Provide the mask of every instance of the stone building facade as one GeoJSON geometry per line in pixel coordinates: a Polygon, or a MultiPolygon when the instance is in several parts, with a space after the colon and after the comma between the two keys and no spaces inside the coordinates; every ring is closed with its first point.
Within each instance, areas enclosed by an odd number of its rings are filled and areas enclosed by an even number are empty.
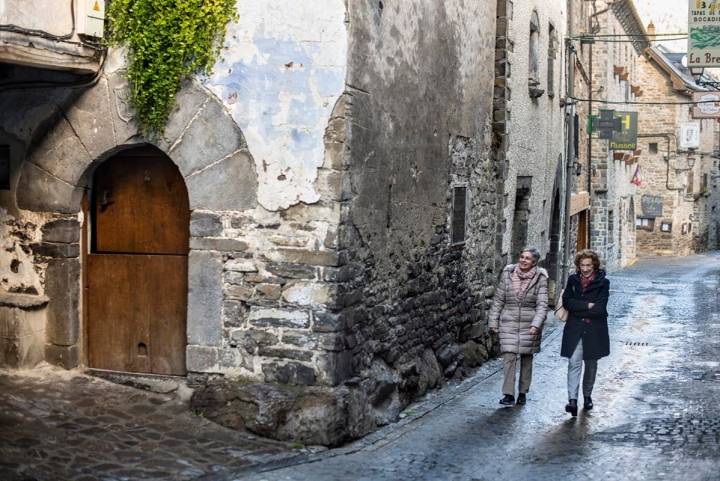
{"type": "MultiPolygon", "coordinates": [[[[92,353],[115,351],[129,371],[184,374],[197,389],[193,404],[218,422],[272,437],[333,445],[393,420],[409,401],[465,367],[481,364],[495,348],[485,326],[485,309],[495,281],[498,171],[491,150],[492,90],[496,5],[418,0],[390,4],[332,0],[306,3],[238,1],[239,23],[230,25],[222,57],[211,76],[185,82],[164,133],[154,139],[141,135],[129,105],[124,51],[112,50],[95,58],[104,66],[91,82],[62,83],[74,73],[55,63],[40,75],[59,80],[51,85],[36,85],[37,70],[9,66],[17,88],[0,90],[0,139],[10,167],[7,188],[0,193],[3,220],[2,327],[3,365],[31,366],[42,360],[67,367],[109,368],[92,353]],[[187,273],[187,286],[177,282],[182,298],[180,349],[161,346],[161,336],[139,337],[129,328],[127,345],[102,344],[95,313],[127,312],[128,306],[113,304],[112,290],[99,297],[99,287],[119,282],[106,270],[91,268],[97,258],[118,254],[98,249],[99,212],[111,212],[117,193],[100,187],[114,164],[137,168],[142,185],[155,185],[155,172],[132,159],[154,159],[181,181],[179,202],[187,204],[186,254],[176,255],[187,273]],[[162,350],[169,349],[176,371],[167,371],[162,350]]],[[[152,230],[160,221],[151,202],[138,211],[137,222],[152,230]]],[[[156,283],[151,291],[160,302],[171,283],[156,283]]],[[[127,278],[118,290],[131,291],[127,278]]],[[[142,300],[130,296],[129,307],[142,300]]],[[[547,178],[537,186],[544,193],[547,178]]]]}
{"type": "Polygon", "coordinates": [[[692,102],[692,93],[705,89],[696,83],[683,63],[684,53],[673,53],[658,45],[648,49],[639,66],[643,80],[644,98],[657,104],[640,106],[640,132],[642,153],[643,183],[638,190],[636,199],[638,255],[687,255],[716,248],[717,221],[712,209],[717,193],[712,176],[716,170],[717,122],[713,119],[692,119],[692,105],[682,104],[692,102]],[[685,148],[680,140],[682,124],[697,124],[699,143],[697,148],[685,148]]]}
{"type": "Polygon", "coordinates": [[[496,44],[496,75],[494,127],[496,154],[504,175],[504,181],[501,187],[503,199],[499,216],[499,228],[498,246],[503,263],[515,262],[520,249],[527,245],[535,246],[540,250],[543,264],[549,271],[552,291],[561,274],[561,240],[563,220],[565,171],[564,112],[560,103],[565,91],[563,80],[564,50],[563,45],[566,25],[565,6],[562,2],[549,2],[531,1],[517,2],[498,0],[498,30],[496,44]]]}
{"type": "MultiPolygon", "coordinates": [[[[630,182],[637,169],[638,152],[632,151],[610,150],[608,140],[599,139],[595,133],[591,142],[591,186],[590,247],[599,253],[608,269],[612,270],[626,265],[635,258],[635,208],[634,203],[635,185],[630,182]]],[[[597,36],[620,35],[625,41],[609,41],[601,39],[592,44],[592,64],[591,87],[593,91],[593,112],[603,109],[632,112],[637,111],[636,106],[623,102],[633,102],[642,95],[641,80],[638,64],[644,51],[649,45],[645,30],[638,14],[631,0],[622,0],[614,2],[595,2],[596,11],[591,22],[592,33],[597,36]]]]}

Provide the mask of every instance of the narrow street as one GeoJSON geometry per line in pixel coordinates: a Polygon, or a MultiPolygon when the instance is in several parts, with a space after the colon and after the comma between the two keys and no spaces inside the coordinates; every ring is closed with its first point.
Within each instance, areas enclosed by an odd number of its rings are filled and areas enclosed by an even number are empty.
{"type": "Polygon", "coordinates": [[[551,480],[599,479],[622,480],[717,480],[720,467],[720,364],[719,263],[716,254],[690,257],[641,259],[638,263],[611,276],[611,356],[600,361],[594,401],[596,408],[573,419],[562,410],[566,401],[565,379],[566,361],[558,357],[562,326],[549,326],[542,352],[536,357],[533,382],[526,407],[503,408],[497,405],[502,377],[498,361],[487,364],[476,376],[455,389],[459,392],[414,421],[390,428],[384,434],[337,452],[325,453],[315,462],[236,479],[259,481],[304,480],[461,480],[485,481],[504,479],[551,480]]]}
{"type": "Polygon", "coordinates": [[[564,412],[566,361],[558,356],[562,325],[552,321],[546,330],[542,352],[536,357],[533,382],[526,407],[500,408],[500,364],[496,359],[484,365],[473,377],[434,393],[405,411],[404,419],[346,447],[317,453],[227,430],[180,409],[180,404],[168,395],[152,394],[74,374],[63,377],[55,373],[51,384],[37,372],[20,376],[8,371],[0,372],[0,478],[4,480],[97,480],[178,479],[273,481],[292,480],[488,480],[511,479],[544,480],[626,479],[633,480],[717,480],[720,467],[720,312],[720,256],[713,254],[679,258],[647,258],[611,276],[611,356],[600,362],[593,411],[573,419],[564,412]]]}

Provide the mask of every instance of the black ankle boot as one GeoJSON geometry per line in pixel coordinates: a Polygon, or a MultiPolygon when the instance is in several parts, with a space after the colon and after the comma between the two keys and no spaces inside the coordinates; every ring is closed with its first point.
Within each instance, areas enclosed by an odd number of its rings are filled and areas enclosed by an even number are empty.
{"type": "Polygon", "coordinates": [[[517,404],[520,405],[525,405],[526,403],[526,394],[522,393],[519,393],[517,400],[517,404]]]}
{"type": "Polygon", "coordinates": [[[574,417],[577,416],[578,407],[577,404],[577,400],[575,399],[570,399],[568,403],[565,407],[565,411],[569,413],[574,417]]]}
{"type": "Polygon", "coordinates": [[[583,409],[587,411],[592,410],[594,406],[592,400],[590,396],[586,397],[584,397],[584,404],[583,409]]]}
{"type": "Polygon", "coordinates": [[[505,394],[504,397],[498,402],[502,405],[513,405],[515,400],[513,395],[505,394]]]}

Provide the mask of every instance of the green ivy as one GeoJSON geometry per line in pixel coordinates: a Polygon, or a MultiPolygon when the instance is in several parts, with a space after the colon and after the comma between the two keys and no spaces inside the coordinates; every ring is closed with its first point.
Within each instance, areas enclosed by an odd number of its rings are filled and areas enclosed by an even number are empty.
{"type": "Polygon", "coordinates": [[[197,73],[209,73],[221,49],[228,21],[236,19],[235,0],[112,0],[108,8],[110,29],[107,42],[111,45],[126,44],[128,48],[128,77],[132,88],[131,101],[136,110],[141,128],[145,134],[162,133],[164,129],[182,79],[197,73]]]}

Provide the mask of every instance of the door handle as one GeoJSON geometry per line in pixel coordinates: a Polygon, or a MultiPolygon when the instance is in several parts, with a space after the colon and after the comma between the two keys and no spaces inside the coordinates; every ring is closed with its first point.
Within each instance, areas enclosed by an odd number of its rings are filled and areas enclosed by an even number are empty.
{"type": "Polygon", "coordinates": [[[105,189],[101,191],[100,200],[100,211],[103,212],[114,202],[112,199],[112,191],[109,189],[105,189]]]}

